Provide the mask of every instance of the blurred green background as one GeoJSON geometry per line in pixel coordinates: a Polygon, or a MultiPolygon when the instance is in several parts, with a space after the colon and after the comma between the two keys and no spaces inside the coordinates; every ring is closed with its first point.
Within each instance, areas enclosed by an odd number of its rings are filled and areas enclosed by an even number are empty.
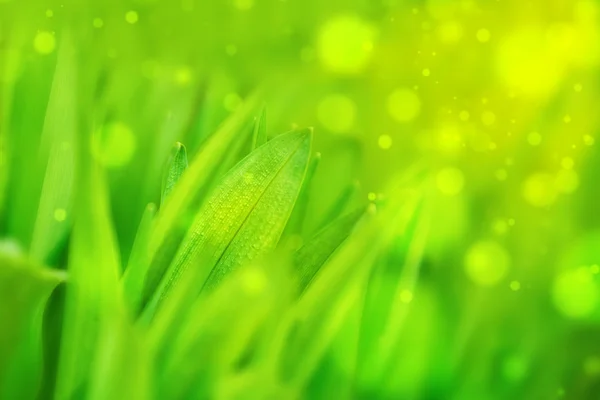
{"type": "Polygon", "coordinates": [[[390,384],[407,398],[427,398],[428,386],[442,387],[443,398],[595,399],[600,391],[600,163],[596,140],[600,126],[600,3],[593,0],[427,0],[252,0],[78,1],[0,0],[0,130],[11,133],[0,137],[0,233],[25,247],[30,243],[43,178],[34,155],[45,150],[42,132],[60,41],[67,36],[76,44],[79,72],[73,78],[84,94],[78,106],[91,115],[102,113],[109,122],[102,157],[109,170],[113,212],[120,245],[126,260],[145,204],[156,196],[164,162],[174,141],[184,142],[191,154],[244,97],[258,89],[266,100],[270,136],[297,126],[315,126],[313,150],[323,154],[308,215],[315,227],[350,184],[363,202],[379,198],[390,178],[415,165],[426,169],[434,181],[433,212],[422,272],[402,336],[404,358],[390,384]]]}

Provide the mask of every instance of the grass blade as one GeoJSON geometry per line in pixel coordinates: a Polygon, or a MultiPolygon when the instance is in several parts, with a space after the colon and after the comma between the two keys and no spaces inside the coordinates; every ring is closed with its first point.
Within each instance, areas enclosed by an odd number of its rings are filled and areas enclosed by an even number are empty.
{"type": "Polygon", "coordinates": [[[308,204],[312,187],[313,179],[321,160],[321,153],[316,153],[313,157],[307,171],[303,185],[297,201],[285,231],[286,236],[293,235],[302,235],[305,223],[308,204]]]}
{"type": "Polygon", "coordinates": [[[187,218],[191,207],[199,202],[199,198],[205,194],[206,189],[225,156],[236,142],[244,140],[239,136],[256,107],[257,99],[254,95],[239,107],[238,111],[227,120],[218,131],[207,140],[204,146],[197,154],[173,190],[168,201],[158,214],[150,234],[146,256],[144,261],[148,266],[148,274],[145,280],[143,302],[144,304],[155,291],[183,238],[190,222],[187,218]]]}
{"type": "Polygon", "coordinates": [[[181,143],[177,142],[174,147],[171,157],[168,163],[167,169],[163,184],[161,203],[161,207],[162,207],[188,166],[187,152],[185,146],[181,143]]]}
{"type": "Polygon", "coordinates": [[[68,399],[77,394],[85,393],[89,377],[93,375],[95,350],[103,347],[99,345],[102,332],[113,323],[121,320],[123,312],[122,292],[119,283],[121,267],[120,257],[116,239],[111,222],[107,188],[99,167],[94,164],[85,166],[78,183],[81,189],[76,200],[77,219],[75,223],[70,246],[69,265],[70,281],[66,291],[65,310],[55,399],[68,399]]]}
{"type": "Polygon", "coordinates": [[[254,130],[253,128],[252,150],[254,150],[263,145],[267,142],[267,138],[266,123],[267,125],[266,116],[266,106],[263,106],[262,111],[259,117],[255,121],[254,130]]]}
{"type": "Polygon", "coordinates": [[[303,292],[310,283],[319,270],[327,261],[337,249],[348,237],[365,212],[362,208],[354,212],[344,216],[331,223],[320,231],[311,239],[294,253],[294,262],[299,274],[299,291],[303,292]]]}
{"type": "Polygon", "coordinates": [[[0,253],[0,320],[3,326],[0,330],[0,398],[12,399],[35,398],[41,381],[42,347],[42,336],[41,332],[42,316],[47,300],[55,287],[66,279],[66,273],[47,269],[40,266],[31,264],[25,259],[0,253]]]}
{"type": "Polygon", "coordinates": [[[129,302],[132,310],[138,310],[143,288],[144,280],[147,272],[146,265],[143,261],[147,250],[149,236],[153,221],[155,217],[157,209],[155,204],[151,203],[146,208],[142,217],[132,249],[128,265],[126,269],[122,280],[125,299],[129,302]]]}
{"type": "Polygon", "coordinates": [[[76,117],[77,107],[75,97],[76,86],[77,88],[74,47],[66,34],[62,41],[58,57],[57,66],[48,103],[42,135],[41,150],[43,155],[49,148],[49,156],[36,220],[33,233],[30,252],[33,258],[40,262],[53,263],[53,259],[63,243],[70,229],[72,194],[75,166],[74,152],[76,128],[76,117]]]}
{"type": "Polygon", "coordinates": [[[243,263],[263,254],[276,246],[289,217],[299,192],[306,170],[312,134],[311,130],[306,129],[281,135],[248,156],[229,173],[197,215],[168,272],[154,298],[149,311],[151,316],[158,302],[166,296],[178,279],[181,273],[200,260],[207,260],[203,265],[204,275],[198,283],[199,287],[211,288],[218,284],[224,277],[243,263]]]}

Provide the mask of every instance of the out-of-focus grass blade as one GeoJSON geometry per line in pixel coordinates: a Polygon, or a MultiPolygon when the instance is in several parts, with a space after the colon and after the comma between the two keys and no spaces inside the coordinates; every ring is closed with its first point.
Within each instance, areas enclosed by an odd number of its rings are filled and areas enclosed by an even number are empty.
{"type": "Polygon", "coordinates": [[[42,353],[41,344],[41,327],[43,311],[48,298],[55,287],[67,278],[64,272],[50,270],[30,263],[26,260],[6,254],[0,253],[0,319],[2,327],[0,329],[0,398],[7,399],[27,399],[36,397],[41,378],[42,353]]]}
{"type": "Polygon", "coordinates": [[[168,163],[167,169],[164,180],[163,185],[161,201],[161,208],[169,196],[177,183],[188,166],[187,152],[185,146],[181,143],[177,142],[174,147],[171,157],[168,163]]]}
{"type": "Polygon", "coordinates": [[[49,155],[36,221],[34,228],[30,251],[31,255],[38,261],[50,263],[63,243],[70,228],[72,195],[75,166],[74,149],[75,145],[77,105],[75,101],[77,84],[74,48],[66,33],[62,39],[54,78],[46,112],[41,144],[41,154],[45,154],[48,147],[49,155]]]}
{"type": "Polygon", "coordinates": [[[339,216],[343,214],[351,203],[359,189],[359,182],[353,182],[346,187],[336,200],[327,213],[320,226],[323,227],[336,220],[339,216]]]}
{"type": "Polygon", "coordinates": [[[141,299],[144,281],[147,271],[144,261],[145,253],[147,250],[149,236],[153,221],[155,217],[157,209],[155,204],[151,203],[146,208],[142,217],[132,249],[129,262],[122,280],[125,299],[129,302],[132,310],[138,310],[141,299]]]}
{"type": "Polygon", "coordinates": [[[415,212],[414,216],[405,230],[401,232],[394,245],[395,249],[390,252],[390,259],[384,260],[374,269],[369,281],[363,309],[363,319],[361,323],[361,334],[359,346],[359,368],[357,377],[363,386],[377,387],[380,382],[376,380],[383,378],[393,362],[390,357],[395,354],[397,342],[410,305],[407,296],[413,297],[429,228],[430,211],[427,203],[421,203],[415,212]]]}
{"type": "Polygon", "coordinates": [[[78,181],[79,192],[76,201],[77,218],[75,222],[70,247],[69,264],[68,268],[70,279],[66,294],[64,319],[55,396],[58,399],[69,399],[86,392],[93,375],[95,355],[103,350],[100,339],[113,326],[123,320],[123,302],[119,278],[121,269],[119,252],[111,221],[107,190],[101,171],[95,163],[89,161],[89,152],[83,152],[82,163],[83,170],[78,181]]]}
{"type": "Polygon", "coordinates": [[[294,262],[297,269],[299,281],[299,291],[303,292],[320,269],[351,233],[357,223],[364,214],[365,210],[361,209],[342,217],[331,223],[320,231],[311,239],[294,253],[294,262]]]}
{"type": "Polygon", "coordinates": [[[408,223],[415,209],[420,194],[394,188],[385,208],[368,222],[340,248],[315,278],[299,300],[295,309],[291,311],[289,330],[275,342],[282,359],[283,376],[291,381],[294,387],[303,387],[317,366],[328,347],[350,312],[356,306],[364,290],[364,284],[379,253],[390,244],[396,232],[408,223]],[[302,363],[296,363],[297,359],[302,359],[302,363]]]}
{"type": "Polygon", "coordinates": [[[17,73],[19,62],[19,53],[10,47],[15,45],[9,41],[11,38],[8,34],[8,27],[4,26],[0,28],[0,230],[4,221],[4,215],[5,201],[7,196],[6,191],[10,174],[9,151],[9,118],[12,108],[12,99],[14,88],[14,81],[17,73]]]}
{"type": "Polygon", "coordinates": [[[267,135],[266,126],[267,122],[266,117],[267,119],[266,112],[266,106],[263,106],[260,116],[256,118],[254,127],[253,131],[252,146],[252,150],[254,150],[267,142],[267,135]]]}
{"type": "Polygon", "coordinates": [[[301,235],[303,231],[306,215],[308,203],[310,199],[310,195],[313,179],[320,163],[321,157],[321,153],[316,153],[313,157],[308,168],[302,188],[291,216],[285,230],[285,235],[301,235]]]}
{"type": "Polygon", "coordinates": [[[173,262],[159,288],[149,309],[150,314],[161,298],[165,297],[177,281],[181,273],[192,265],[203,268],[204,275],[197,284],[201,287],[211,288],[218,284],[225,276],[245,262],[263,254],[276,246],[297,198],[305,173],[308,162],[312,133],[310,129],[289,132],[279,136],[249,155],[228,174],[197,215],[173,262]],[[202,266],[197,265],[199,260],[205,260],[202,266]]]}
{"type": "Polygon", "coordinates": [[[257,97],[253,96],[241,105],[236,113],[231,116],[214,135],[210,136],[202,148],[196,155],[175,187],[168,200],[158,214],[150,234],[146,256],[144,263],[149,265],[143,296],[144,304],[156,289],[180,244],[191,221],[189,220],[190,206],[196,204],[203,195],[214,174],[220,167],[223,158],[237,142],[245,139],[240,134],[256,107],[257,97]]]}
{"type": "Polygon", "coordinates": [[[197,300],[180,327],[169,339],[172,346],[165,358],[159,362],[164,369],[161,379],[161,386],[168,391],[160,394],[164,398],[214,398],[213,391],[220,380],[247,367],[249,353],[263,325],[270,318],[281,311],[292,300],[289,295],[292,282],[288,260],[282,261],[280,257],[276,260],[269,260],[266,267],[262,262],[241,268],[231,275],[217,288],[206,296],[202,296],[197,300]],[[172,381],[177,381],[177,385],[171,385],[172,381]],[[198,363],[200,357],[204,362],[198,363]]]}

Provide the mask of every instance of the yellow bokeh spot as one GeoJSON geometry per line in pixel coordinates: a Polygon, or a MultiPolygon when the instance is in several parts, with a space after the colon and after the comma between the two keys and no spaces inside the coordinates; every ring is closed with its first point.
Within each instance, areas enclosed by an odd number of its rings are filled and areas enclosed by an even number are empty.
{"type": "Polygon", "coordinates": [[[491,286],[496,284],[502,280],[508,271],[511,263],[510,256],[503,247],[494,241],[479,241],[472,245],[467,252],[464,262],[465,271],[468,277],[476,284],[482,286],[491,286]]]}
{"type": "Polygon", "coordinates": [[[317,106],[317,116],[322,125],[331,132],[338,133],[345,133],[349,131],[354,127],[356,116],[356,105],[349,97],[339,94],[331,94],[322,99],[317,106]]]}
{"type": "Polygon", "coordinates": [[[545,207],[554,203],[556,199],[557,195],[555,179],[552,175],[545,173],[534,173],[526,179],[523,185],[523,196],[528,203],[536,207],[545,207]]]}
{"type": "Polygon", "coordinates": [[[377,197],[375,193],[374,192],[370,192],[367,197],[369,201],[375,201],[377,197]]]}
{"type": "Polygon", "coordinates": [[[577,173],[571,169],[564,169],[559,171],[556,177],[555,185],[557,190],[562,193],[566,194],[570,194],[576,191],[579,185],[579,177],[577,173]]]}
{"type": "Polygon", "coordinates": [[[183,66],[178,68],[177,68],[174,73],[174,79],[175,83],[181,86],[183,86],[187,85],[191,82],[192,78],[192,72],[189,67],[183,66]]]}
{"type": "Polygon", "coordinates": [[[413,299],[413,294],[411,291],[407,290],[402,290],[400,294],[400,298],[401,302],[406,304],[410,303],[413,299]]]}
{"type": "Polygon", "coordinates": [[[509,285],[511,290],[514,291],[519,291],[521,287],[521,285],[519,281],[514,280],[512,281],[511,281],[509,285]]]}
{"type": "Polygon", "coordinates": [[[132,24],[134,24],[138,22],[139,18],[139,16],[137,12],[135,11],[128,11],[125,15],[125,19],[127,23],[132,24]]]}
{"type": "Polygon", "coordinates": [[[490,32],[486,29],[479,29],[476,34],[476,37],[479,42],[484,43],[488,42],[490,40],[491,36],[490,32]]]}
{"type": "Polygon", "coordinates": [[[242,276],[242,280],[243,286],[246,292],[251,295],[257,295],[263,292],[267,288],[268,280],[266,274],[261,270],[257,268],[249,268],[245,270],[242,276]]]}
{"type": "Polygon", "coordinates": [[[593,146],[595,142],[595,138],[593,136],[589,135],[584,135],[583,140],[585,145],[588,146],[593,146]]]}
{"type": "Polygon", "coordinates": [[[414,91],[404,88],[400,88],[391,93],[387,101],[387,110],[394,119],[399,122],[405,122],[413,120],[417,116],[419,115],[421,107],[421,101],[414,91]]]}
{"type": "Polygon", "coordinates": [[[65,209],[59,208],[54,211],[54,219],[58,222],[63,222],[66,220],[67,216],[67,212],[65,209]]]}
{"type": "Polygon", "coordinates": [[[104,25],[104,21],[100,18],[94,18],[93,22],[92,23],[95,28],[102,28],[104,25]]]}
{"type": "Polygon", "coordinates": [[[583,369],[586,374],[590,376],[599,376],[600,374],[600,358],[595,356],[591,356],[585,359],[583,366],[583,369]]]}
{"type": "Polygon", "coordinates": [[[227,55],[232,56],[236,55],[238,51],[237,46],[232,44],[228,44],[230,45],[227,45],[225,50],[227,55]]]}
{"type": "Polygon", "coordinates": [[[425,77],[429,77],[431,73],[430,69],[426,68],[422,70],[422,75],[425,77]]]}
{"type": "Polygon", "coordinates": [[[469,112],[465,110],[464,110],[459,113],[459,117],[461,121],[465,121],[465,122],[469,120],[470,116],[469,112]]]}
{"type": "Polygon", "coordinates": [[[54,14],[52,9],[47,9],[45,14],[47,18],[52,18],[54,14]]]}
{"type": "Polygon", "coordinates": [[[563,121],[568,124],[568,122],[569,124],[572,120],[571,116],[567,114],[563,117],[563,121]]]}
{"type": "Polygon", "coordinates": [[[363,71],[368,64],[370,60],[376,33],[375,27],[356,16],[345,15],[336,17],[328,21],[321,29],[318,39],[318,53],[321,61],[325,68],[333,72],[341,74],[357,74],[363,71]]]}
{"type": "Polygon", "coordinates": [[[552,290],[552,295],[555,306],[564,316],[571,318],[582,318],[588,316],[594,312],[598,304],[600,297],[600,292],[594,278],[589,269],[585,267],[564,271],[557,275],[554,280],[552,290]]]}
{"type": "Polygon", "coordinates": [[[542,137],[540,133],[536,132],[532,132],[528,134],[527,139],[528,143],[532,146],[536,146],[540,145],[542,141],[542,137]]]}
{"type": "Polygon", "coordinates": [[[388,135],[381,135],[378,139],[378,144],[380,148],[386,150],[390,148],[391,148],[393,142],[391,137],[388,135]]]}
{"type": "Polygon", "coordinates": [[[225,97],[223,101],[223,105],[226,110],[230,112],[232,112],[236,110],[238,106],[242,103],[242,100],[240,96],[236,93],[230,93],[225,96],[225,97]]]}
{"type": "Polygon", "coordinates": [[[449,43],[449,44],[458,42],[462,37],[463,33],[463,29],[461,24],[455,21],[449,21],[440,25],[437,32],[439,38],[441,42],[445,43],[449,43]]]}
{"type": "Polygon", "coordinates": [[[94,136],[92,143],[92,152],[99,162],[103,165],[110,168],[117,168],[127,165],[131,160],[136,151],[137,143],[136,137],[130,128],[122,122],[114,122],[105,126],[98,132],[94,136]]]}
{"type": "Polygon", "coordinates": [[[577,92],[581,92],[583,88],[584,87],[580,84],[575,84],[574,86],[574,90],[577,92]]]}
{"type": "Polygon", "coordinates": [[[493,112],[489,111],[486,111],[482,113],[481,118],[483,124],[487,126],[490,126],[494,124],[496,120],[496,116],[493,112]]]}
{"type": "Polygon", "coordinates": [[[436,176],[436,184],[439,191],[443,194],[448,196],[452,196],[456,195],[461,192],[464,186],[465,182],[464,175],[460,169],[449,167],[450,168],[445,168],[439,171],[436,176]]]}
{"type": "Polygon", "coordinates": [[[572,169],[574,166],[574,160],[570,157],[566,157],[561,160],[561,166],[565,169],[572,169]]]}
{"type": "Polygon", "coordinates": [[[55,37],[51,32],[45,31],[41,31],[36,34],[34,39],[33,44],[35,51],[43,55],[51,54],[55,49],[56,45],[56,41],[55,37]]]}
{"type": "Polygon", "coordinates": [[[234,0],[234,3],[235,7],[241,10],[247,10],[251,9],[254,5],[254,0],[234,0]]]}
{"type": "Polygon", "coordinates": [[[556,43],[547,39],[546,33],[542,30],[534,27],[517,31],[508,37],[497,47],[497,70],[500,77],[513,89],[520,89],[524,94],[532,96],[546,96],[554,91],[561,79],[567,66],[568,58],[556,49],[556,43]]]}
{"type": "Polygon", "coordinates": [[[504,181],[507,179],[508,175],[507,171],[504,169],[499,169],[495,171],[495,175],[496,179],[500,181],[504,181]]]}

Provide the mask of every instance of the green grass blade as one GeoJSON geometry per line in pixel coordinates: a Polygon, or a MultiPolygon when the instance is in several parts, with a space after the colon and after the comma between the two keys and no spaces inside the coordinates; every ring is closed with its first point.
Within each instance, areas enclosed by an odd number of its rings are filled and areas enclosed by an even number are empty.
{"type": "Polygon", "coordinates": [[[132,249],[127,267],[122,280],[125,299],[129,302],[132,310],[138,310],[140,302],[145,278],[147,271],[147,266],[144,262],[144,258],[148,247],[148,240],[152,225],[157,209],[155,204],[151,203],[146,208],[142,217],[132,249]]]}
{"type": "Polygon", "coordinates": [[[167,169],[163,184],[161,202],[161,207],[162,207],[188,166],[187,152],[185,146],[181,143],[177,142],[174,147],[171,157],[168,163],[167,169]]]}
{"type": "Polygon", "coordinates": [[[120,321],[123,313],[123,303],[119,279],[121,268],[120,257],[116,239],[111,222],[110,208],[108,202],[108,191],[99,167],[95,165],[85,165],[78,183],[80,189],[76,205],[77,218],[74,227],[70,246],[69,267],[70,279],[66,294],[64,318],[55,399],[68,399],[85,390],[94,369],[94,359],[101,335],[114,321],[120,321]]]}
{"type": "Polygon", "coordinates": [[[43,186],[33,233],[30,251],[31,256],[40,262],[51,263],[65,240],[71,226],[72,194],[75,166],[74,152],[76,129],[76,117],[77,107],[75,93],[77,85],[74,49],[69,38],[65,35],[62,40],[57,62],[57,66],[47,107],[42,136],[41,151],[43,155],[48,147],[49,154],[43,186]]]}
{"type": "Polygon", "coordinates": [[[408,226],[398,237],[388,259],[381,262],[370,277],[364,302],[363,317],[361,324],[361,334],[359,346],[359,363],[358,378],[363,385],[377,386],[381,383],[376,379],[381,379],[394,362],[392,358],[405,320],[411,305],[406,296],[410,296],[411,301],[414,295],[430,223],[430,210],[427,204],[420,204],[408,226]]]}
{"type": "Polygon", "coordinates": [[[364,283],[381,251],[390,245],[398,229],[406,225],[414,212],[419,193],[408,193],[396,189],[390,191],[392,195],[383,210],[379,212],[348,240],[322,269],[300,299],[295,309],[291,312],[288,333],[284,333],[276,343],[276,353],[282,354],[283,375],[296,387],[301,388],[306,384],[334,338],[350,313],[358,304],[364,290],[364,283]],[[299,359],[303,359],[302,363],[295,363],[299,359]]]}
{"type": "Polygon", "coordinates": [[[198,214],[150,306],[150,316],[159,301],[166,296],[178,279],[181,273],[192,265],[199,269],[198,260],[206,260],[203,264],[204,275],[197,285],[211,288],[218,284],[223,278],[240,265],[272,249],[276,246],[289,217],[299,192],[307,166],[312,134],[310,129],[288,132],[279,136],[248,156],[226,176],[198,214]]]}
{"type": "Polygon", "coordinates": [[[43,312],[48,298],[55,287],[67,278],[64,272],[45,269],[41,266],[34,265],[22,258],[0,253],[0,319],[2,326],[0,330],[0,398],[13,399],[35,398],[41,381],[42,349],[42,338],[41,329],[43,312]]]}
{"type": "Polygon", "coordinates": [[[253,132],[252,145],[252,151],[259,147],[263,145],[267,142],[267,132],[266,127],[267,121],[266,110],[266,106],[263,106],[262,111],[259,117],[255,121],[253,132]]]}
{"type": "Polygon", "coordinates": [[[313,156],[308,168],[302,188],[295,206],[285,231],[285,236],[296,235],[300,236],[303,232],[306,216],[313,180],[321,160],[321,153],[317,153],[313,156]]]}
{"type": "Polygon", "coordinates": [[[356,196],[359,188],[359,182],[353,182],[347,186],[339,196],[334,203],[330,208],[320,225],[321,228],[327,225],[338,218],[343,215],[346,210],[356,196]]]}
{"type": "Polygon", "coordinates": [[[316,234],[305,244],[294,253],[294,263],[297,269],[299,281],[299,291],[303,292],[310,283],[319,270],[327,261],[337,249],[348,237],[365,212],[363,208],[342,217],[331,223],[316,234]]]}
{"type": "Polygon", "coordinates": [[[150,235],[145,262],[149,266],[144,291],[143,302],[145,303],[150,296],[156,289],[180,244],[191,221],[187,217],[191,212],[190,208],[198,203],[220,166],[224,157],[237,142],[245,140],[240,135],[256,107],[257,97],[253,96],[241,105],[236,113],[231,116],[214,135],[210,137],[202,148],[193,159],[171,194],[169,200],[157,215],[150,235]]]}

